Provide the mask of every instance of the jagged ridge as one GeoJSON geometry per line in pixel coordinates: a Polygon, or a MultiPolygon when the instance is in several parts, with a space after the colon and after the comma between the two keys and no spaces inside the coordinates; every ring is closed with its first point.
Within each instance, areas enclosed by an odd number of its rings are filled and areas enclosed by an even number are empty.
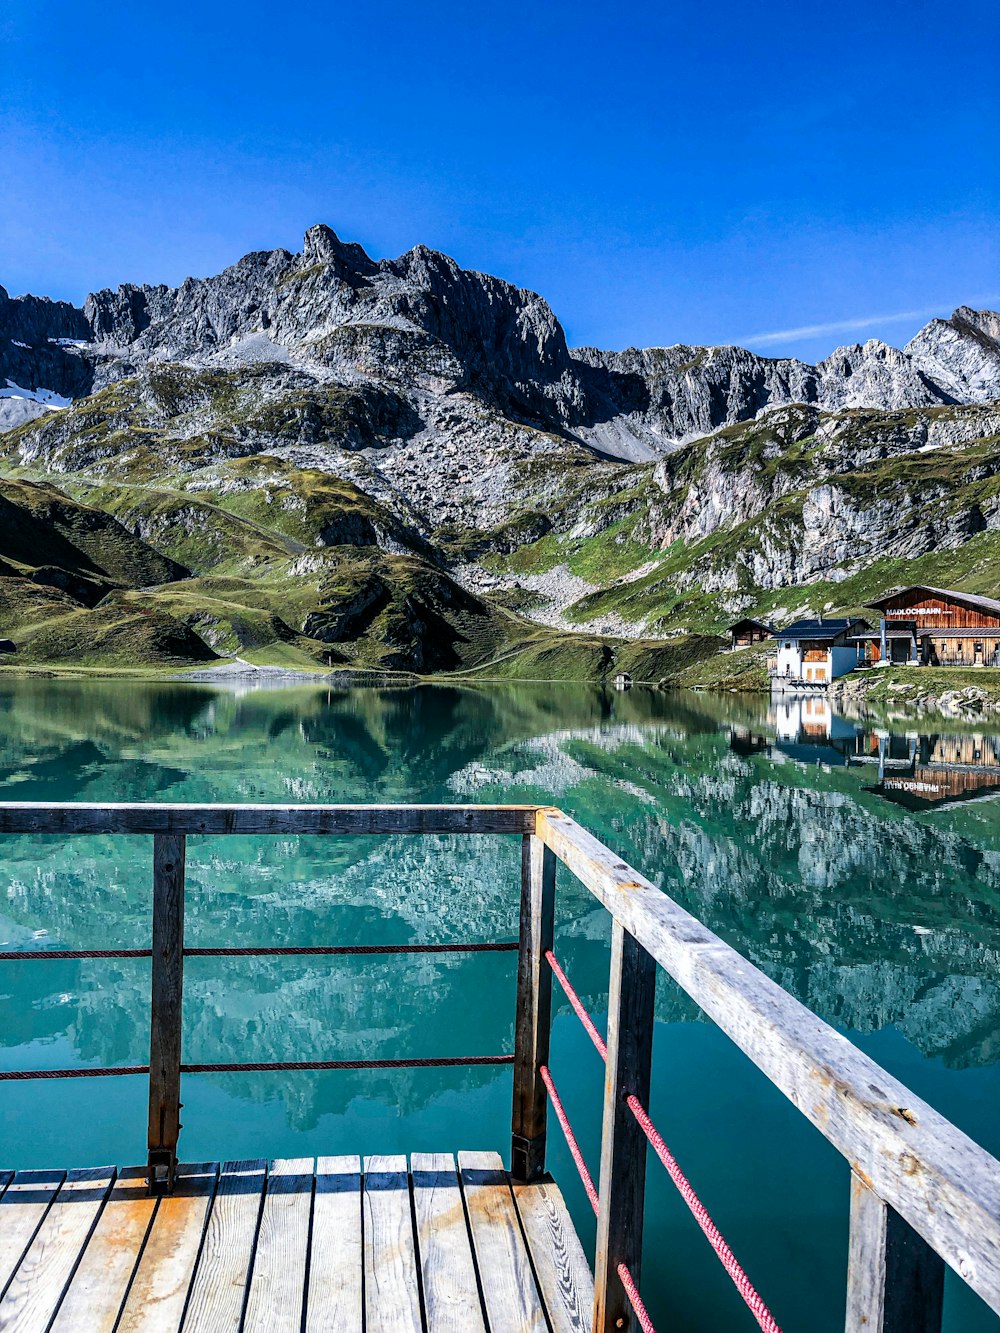
{"type": "MultiPolygon", "coordinates": [[[[125,286],[91,295],[83,308],[0,292],[0,374],[15,386],[0,408],[14,427],[0,441],[9,471],[59,483],[194,574],[163,592],[129,592],[117,605],[150,599],[222,651],[276,644],[301,662],[324,656],[424,669],[485,661],[538,633],[531,620],[577,636],[557,652],[585,674],[609,670],[617,649],[578,634],[624,637],[715,630],[734,612],[850,604],[896,576],[910,563],[962,551],[961,573],[983,591],[994,591],[992,533],[1000,527],[1000,421],[1000,315],[966,308],[926,326],[902,352],[877,341],[840,349],[818,365],[764,358],[737,347],[573,351],[545,300],[422,247],[378,263],[322,225],[308,231],[301,255],[279,250],[250,254],[216,277],[166,286],[125,286]],[[72,402],[61,411],[43,401],[47,392],[72,402]],[[442,654],[430,645],[436,634],[452,647],[442,654]]],[[[552,661],[552,634],[528,648],[533,661],[552,661]]]]}

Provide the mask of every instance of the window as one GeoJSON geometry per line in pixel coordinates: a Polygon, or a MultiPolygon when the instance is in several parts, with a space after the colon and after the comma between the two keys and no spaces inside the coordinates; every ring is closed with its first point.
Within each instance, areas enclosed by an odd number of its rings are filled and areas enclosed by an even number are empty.
{"type": "Polygon", "coordinates": [[[785,642],[783,645],[784,649],[791,650],[792,646],[791,642],[785,642]]]}

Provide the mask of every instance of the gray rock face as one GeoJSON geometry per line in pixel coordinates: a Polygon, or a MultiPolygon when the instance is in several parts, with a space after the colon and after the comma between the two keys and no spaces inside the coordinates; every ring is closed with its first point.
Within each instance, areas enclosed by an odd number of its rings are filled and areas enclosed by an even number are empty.
{"type": "Polygon", "coordinates": [[[301,255],[279,249],[249,254],[214,278],[187,279],[178,287],[128,285],[90,295],[83,309],[32,297],[0,298],[0,373],[21,386],[77,397],[164,360],[219,366],[288,364],[324,383],[376,385],[404,395],[433,437],[448,404],[461,397],[520,425],[575,441],[616,459],[655,459],[681,443],[785,404],[802,402],[828,411],[858,407],[893,409],[948,403],[978,403],[1000,398],[1000,315],[961,308],[949,321],[933,320],[902,352],[876,341],[841,349],[815,367],[793,359],[767,359],[739,347],[675,347],[605,352],[590,348],[569,351],[562,327],[542,297],[496,278],[459,268],[450,258],[420,245],[395,260],[374,261],[357,245],[343,242],[325,225],[307,231],[301,255]],[[89,345],[74,349],[51,340],[79,339],[89,345]]]}
{"type": "MultiPolygon", "coordinates": [[[[93,384],[93,371],[89,362],[73,343],[90,341],[92,331],[83,311],[67,303],[31,296],[10,298],[4,287],[0,287],[0,393],[12,384],[30,392],[45,390],[64,398],[75,398],[89,393],[93,384]]],[[[7,427],[18,423],[8,418],[7,427]]]]}
{"type": "Polygon", "coordinates": [[[910,341],[904,351],[927,377],[958,402],[987,403],[1000,398],[1000,314],[987,310],[977,311],[961,306],[949,320],[933,320],[910,341]]]}

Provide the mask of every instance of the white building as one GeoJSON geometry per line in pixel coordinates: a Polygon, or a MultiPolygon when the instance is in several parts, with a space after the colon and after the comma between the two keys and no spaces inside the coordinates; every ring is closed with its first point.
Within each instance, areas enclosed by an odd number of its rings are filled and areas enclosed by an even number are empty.
{"type": "Polygon", "coordinates": [[[772,683],[778,689],[807,687],[824,688],[832,681],[854,669],[858,662],[857,649],[850,637],[870,627],[858,618],[835,619],[803,619],[773,634],[773,640],[776,646],[776,656],[768,661],[772,683]]]}

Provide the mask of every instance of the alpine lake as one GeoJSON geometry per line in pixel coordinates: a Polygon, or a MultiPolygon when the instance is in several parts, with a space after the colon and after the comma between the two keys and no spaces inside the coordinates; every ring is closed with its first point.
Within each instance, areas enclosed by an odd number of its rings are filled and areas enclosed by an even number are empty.
{"type": "MultiPolygon", "coordinates": [[[[0,678],[0,799],[25,801],[322,802],[535,802],[558,805],[995,1155],[1000,1148],[1000,724],[855,722],[832,715],[826,701],[632,690],[624,694],[571,684],[331,690],[322,682],[272,688],[102,679],[0,678]]],[[[849,1197],[849,1165],[660,971],[651,1112],[671,1149],[782,1327],[820,1333],[843,1329],[849,1197]]],[[[186,945],[196,947],[516,941],[521,847],[516,837],[232,837],[188,839],[186,945]]],[[[194,1062],[386,1058],[506,1053],[512,1050],[516,959],[511,953],[188,959],[185,972],[185,1059],[194,1062]]],[[[492,1148],[509,1155],[511,1070],[509,1067],[186,1075],[180,1154],[187,1161],[492,1148]]],[[[0,949],[149,948],[152,846],[148,837],[0,838],[0,949]]],[[[143,959],[0,963],[3,1069],[147,1063],[150,963],[143,959]]],[[[143,1077],[7,1082],[0,1089],[0,1166],[57,1167],[144,1162],[147,1088],[143,1077]]],[[[655,1323],[674,1330],[749,1330],[755,1324],[670,1181],[650,1152],[642,1290],[655,1323]]],[[[556,952],[600,1027],[607,1013],[610,917],[563,866],[557,874],[556,952]]],[[[579,1022],[555,987],[551,1068],[593,1171],[598,1165],[602,1067],[579,1022]]],[[[595,1222],[553,1116],[548,1159],[591,1258],[595,1222]]],[[[998,1320],[949,1272],[945,1324],[950,1333],[996,1329],[998,1320]]]]}

